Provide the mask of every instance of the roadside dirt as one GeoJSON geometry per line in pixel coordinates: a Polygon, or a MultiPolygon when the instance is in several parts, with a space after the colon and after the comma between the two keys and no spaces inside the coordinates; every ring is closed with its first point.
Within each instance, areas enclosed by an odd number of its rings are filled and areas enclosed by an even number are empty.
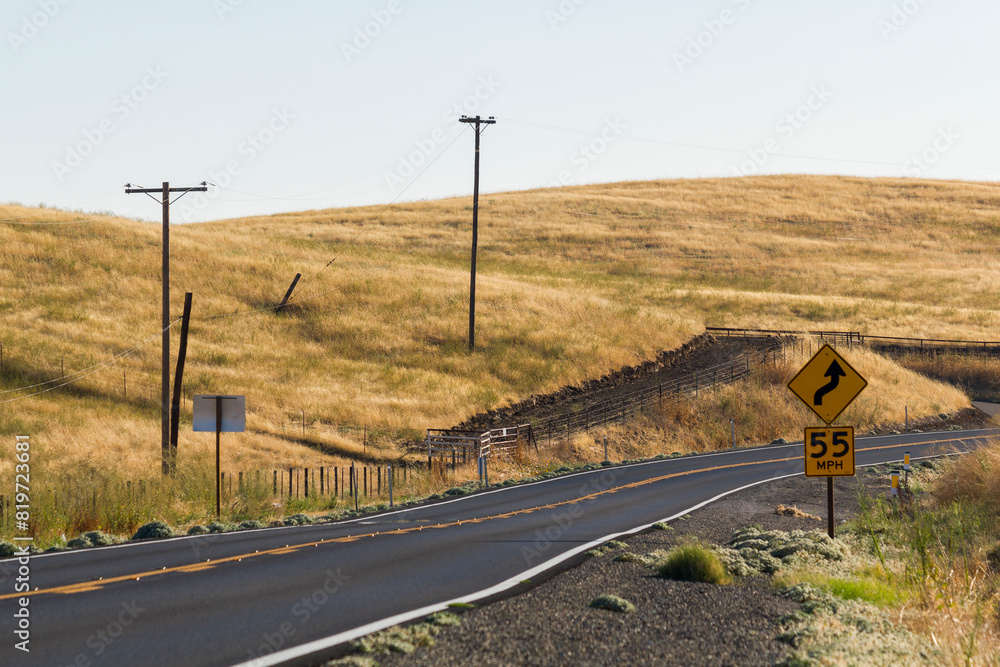
{"type": "Polygon", "coordinates": [[[502,426],[509,426],[533,420],[543,421],[560,416],[572,410],[572,405],[584,401],[591,402],[606,401],[631,392],[652,387],[698,372],[705,373],[706,381],[710,381],[709,370],[731,362],[748,350],[761,352],[779,343],[781,339],[770,337],[717,337],[703,333],[676,350],[661,352],[656,358],[636,366],[622,368],[603,377],[575,386],[565,387],[551,394],[535,395],[517,404],[476,415],[453,428],[461,430],[487,429],[502,426]]]}

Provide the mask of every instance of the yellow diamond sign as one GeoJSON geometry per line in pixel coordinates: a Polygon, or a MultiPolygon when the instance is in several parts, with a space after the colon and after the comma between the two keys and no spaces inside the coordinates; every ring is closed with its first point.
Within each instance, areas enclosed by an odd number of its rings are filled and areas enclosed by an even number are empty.
{"type": "Polygon", "coordinates": [[[867,386],[867,381],[840,355],[829,345],[824,345],[788,384],[789,389],[795,394],[827,424],[831,424],[867,386]]]}

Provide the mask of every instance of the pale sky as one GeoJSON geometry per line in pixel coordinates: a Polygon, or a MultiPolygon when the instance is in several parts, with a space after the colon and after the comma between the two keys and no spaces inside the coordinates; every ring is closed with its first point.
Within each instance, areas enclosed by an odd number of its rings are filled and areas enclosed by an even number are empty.
{"type": "Polygon", "coordinates": [[[167,180],[180,187],[206,180],[224,186],[200,201],[190,194],[173,209],[175,223],[277,212],[472,194],[473,133],[457,119],[462,114],[496,116],[498,122],[482,134],[482,187],[484,192],[637,179],[731,176],[753,173],[811,173],[993,180],[1000,178],[1000,85],[1000,3],[975,0],[722,0],[695,3],[672,0],[508,0],[498,3],[416,0],[355,1],[287,0],[3,0],[0,12],[0,122],[0,200],[159,219],[155,202],[123,192],[126,181],[152,188],[167,180]]]}

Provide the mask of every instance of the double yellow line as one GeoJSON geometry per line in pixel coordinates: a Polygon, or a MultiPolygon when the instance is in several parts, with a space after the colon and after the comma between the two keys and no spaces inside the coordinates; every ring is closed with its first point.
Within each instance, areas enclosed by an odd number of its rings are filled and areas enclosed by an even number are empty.
{"type": "MultiPolygon", "coordinates": [[[[603,496],[679,477],[727,469],[800,460],[800,456],[721,465],[658,476],[596,492],[573,499],[484,517],[458,520],[431,525],[400,528],[383,532],[379,531],[326,539],[254,552],[181,566],[169,567],[121,576],[105,578],[22,593],[0,594],[0,600],[52,594],[61,594],[65,595],[83,593],[99,590],[112,584],[144,579],[172,573],[192,573],[206,571],[227,563],[232,563],[268,555],[282,555],[294,553],[308,548],[331,544],[348,543],[377,536],[400,535],[425,530],[439,529],[513,517],[538,511],[576,504],[603,496]]],[[[871,451],[901,447],[953,442],[954,438],[867,448],[858,451],[871,451]]]]}

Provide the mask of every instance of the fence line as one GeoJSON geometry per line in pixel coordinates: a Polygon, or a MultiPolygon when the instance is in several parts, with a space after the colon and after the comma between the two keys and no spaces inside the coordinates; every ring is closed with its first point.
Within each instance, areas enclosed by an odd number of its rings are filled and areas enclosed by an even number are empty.
{"type": "MultiPolygon", "coordinates": [[[[397,499],[407,493],[406,488],[410,482],[420,484],[426,475],[417,476],[418,465],[395,463],[390,465],[368,466],[319,466],[263,469],[222,473],[221,487],[223,503],[242,498],[257,496],[285,502],[299,500],[350,500],[355,492],[350,469],[355,468],[359,498],[389,500],[389,486],[391,477],[397,499]]],[[[85,492],[78,493],[67,487],[59,493],[53,490],[33,498],[33,514],[48,506],[71,514],[86,510],[99,514],[99,509],[113,502],[116,508],[140,506],[163,497],[177,494],[170,481],[158,478],[130,480],[88,487],[85,492]]],[[[0,535],[12,535],[15,523],[15,497],[3,493],[0,497],[0,535]]],[[[206,476],[204,487],[207,498],[215,484],[207,483],[211,476],[206,476]]],[[[446,473],[449,466],[440,464],[437,469],[446,473]]]]}
{"type": "Polygon", "coordinates": [[[946,352],[954,354],[981,355],[1000,355],[1000,341],[980,341],[970,340],[888,336],[864,334],[857,332],[835,331],[808,331],[707,327],[707,331],[728,337],[752,338],[770,336],[799,337],[811,337],[830,342],[866,345],[872,349],[890,352],[912,352],[935,353],[946,352]]]}
{"type": "Polygon", "coordinates": [[[626,421],[653,407],[662,408],[664,400],[671,400],[683,395],[697,396],[702,390],[733,384],[747,378],[754,367],[775,359],[784,350],[784,343],[779,342],[759,351],[746,351],[728,361],[680,376],[671,380],[603,400],[579,403],[560,416],[543,420],[531,420],[538,437],[545,437],[550,443],[553,437],[564,438],[610,423],[626,421]]]}
{"type": "Polygon", "coordinates": [[[545,419],[521,418],[529,424],[485,431],[467,430],[429,429],[424,442],[430,461],[436,453],[443,458],[450,454],[454,460],[466,460],[469,451],[490,434],[513,429],[527,429],[532,441],[536,438],[546,438],[550,444],[553,438],[565,438],[612,422],[623,422],[654,406],[662,408],[664,401],[686,394],[697,396],[701,390],[732,384],[748,377],[753,367],[767,362],[768,358],[774,359],[779,353],[783,353],[785,342],[781,340],[761,350],[746,351],[727,361],[636,390],[619,394],[610,398],[589,400],[583,398],[568,406],[561,415],[545,419]]]}

